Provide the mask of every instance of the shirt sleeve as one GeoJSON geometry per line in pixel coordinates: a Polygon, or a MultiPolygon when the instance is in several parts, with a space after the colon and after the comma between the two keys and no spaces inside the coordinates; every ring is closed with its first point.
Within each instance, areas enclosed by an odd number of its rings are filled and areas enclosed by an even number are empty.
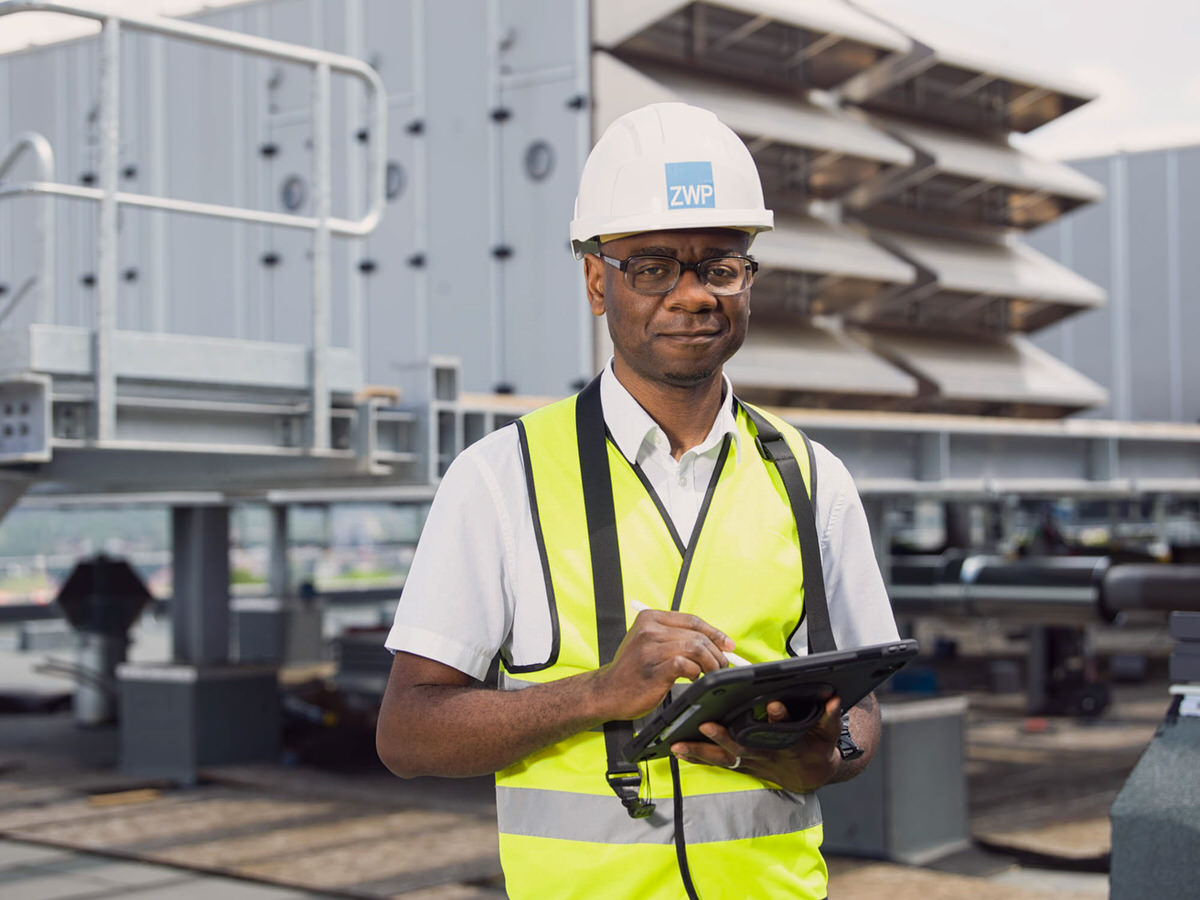
{"type": "MultiPolygon", "coordinates": [[[[851,476],[843,463],[821,444],[812,442],[818,477],[816,514],[830,622],[838,648],[848,648],[898,640],[894,616],[877,560],[864,508],[851,476]]],[[[807,653],[807,630],[802,626],[793,639],[792,648],[798,653],[807,653]]]]}
{"type": "Polygon", "coordinates": [[[445,473],[423,528],[385,646],[392,652],[403,651],[435,660],[481,680],[512,627],[512,612],[503,583],[513,549],[512,527],[501,488],[486,451],[507,440],[516,441],[511,429],[502,429],[460,454],[445,473]]]}

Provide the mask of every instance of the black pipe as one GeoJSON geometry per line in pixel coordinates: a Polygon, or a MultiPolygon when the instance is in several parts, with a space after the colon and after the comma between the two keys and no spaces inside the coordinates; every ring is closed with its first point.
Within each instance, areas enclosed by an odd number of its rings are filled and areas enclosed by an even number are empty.
{"type": "Polygon", "coordinates": [[[1098,600],[1099,612],[1110,622],[1120,614],[1130,612],[1153,612],[1165,615],[1173,611],[1200,612],[1200,565],[1126,564],[1112,567],[1105,575],[1098,600]]]}
{"type": "Polygon", "coordinates": [[[1017,619],[1032,623],[1081,624],[1094,620],[1126,622],[1133,618],[1157,621],[1173,610],[1200,611],[1200,567],[1163,564],[1120,564],[1107,557],[1038,557],[1010,560],[997,556],[964,556],[959,550],[935,556],[894,557],[892,561],[892,599],[900,613],[1017,619]]]}

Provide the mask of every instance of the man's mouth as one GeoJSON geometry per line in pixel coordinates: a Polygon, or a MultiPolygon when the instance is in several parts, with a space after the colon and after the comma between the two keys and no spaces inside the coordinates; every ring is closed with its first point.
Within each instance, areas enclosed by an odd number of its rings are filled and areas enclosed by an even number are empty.
{"type": "Polygon", "coordinates": [[[700,342],[714,338],[721,333],[716,330],[707,330],[703,331],[669,332],[662,332],[660,336],[673,340],[684,342],[700,342]]]}

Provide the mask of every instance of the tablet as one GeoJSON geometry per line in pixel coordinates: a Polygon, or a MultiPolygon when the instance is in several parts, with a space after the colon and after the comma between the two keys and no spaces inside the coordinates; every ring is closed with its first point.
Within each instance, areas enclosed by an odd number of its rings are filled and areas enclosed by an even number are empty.
{"type": "Polygon", "coordinates": [[[698,729],[702,723],[714,721],[725,725],[744,744],[759,747],[786,747],[819,719],[826,701],[835,694],[841,698],[843,712],[849,709],[919,652],[916,640],[901,641],[822,653],[745,666],[727,668],[704,675],[683,690],[670,703],[649,718],[622,751],[631,763],[669,755],[671,744],[678,741],[708,741],[698,729]],[[785,730],[766,725],[765,707],[770,700],[779,700],[788,705],[792,721],[785,730]]]}

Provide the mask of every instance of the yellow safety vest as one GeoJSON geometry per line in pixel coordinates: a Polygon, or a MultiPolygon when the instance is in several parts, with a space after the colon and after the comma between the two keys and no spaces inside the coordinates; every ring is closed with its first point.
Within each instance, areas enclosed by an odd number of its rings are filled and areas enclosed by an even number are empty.
{"type": "MultiPolygon", "coordinates": [[[[753,663],[784,658],[803,612],[803,575],[795,520],[775,467],[765,463],[756,450],[754,426],[738,408],[739,454],[726,446],[694,546],[679,546],[649,490],[612,442],[607,442],[625,597],[656,609],[670,609],[685,559],[689,566],[677,609],[705,618],[735,639],[738,653],[753,663]]],[[[598,730],[583,732],[528,757],[496,774],[501,856],[510,898],[612,898],[616,900],[676,900],[685,896],[675,838],[675,803],[669,760],[660,759],[643,766],[643,789],[657,805],[650,818],[632,819],[607,784],[605,736],[598,730]]],[[[687,868],[700,898],[825,898],[828,871],[819,852],[822,836],[820,808],[815,794],[792,794],[744,773],[679,761],[687,868]]],[[[500,685],[508,690],[551,681],[598,668],[595,602],[576,431],[576,396],[526,415],[519,424],[531,505],[550,598],[554,636],[549,658],[539,664],[504,665],[500,685]]],[[[802,436],[780,420],[763,413],[785,436],[809,485],[809,460],[802,436]]],[[[637,613],[627,609],[627,628],[637,613]]]]}

